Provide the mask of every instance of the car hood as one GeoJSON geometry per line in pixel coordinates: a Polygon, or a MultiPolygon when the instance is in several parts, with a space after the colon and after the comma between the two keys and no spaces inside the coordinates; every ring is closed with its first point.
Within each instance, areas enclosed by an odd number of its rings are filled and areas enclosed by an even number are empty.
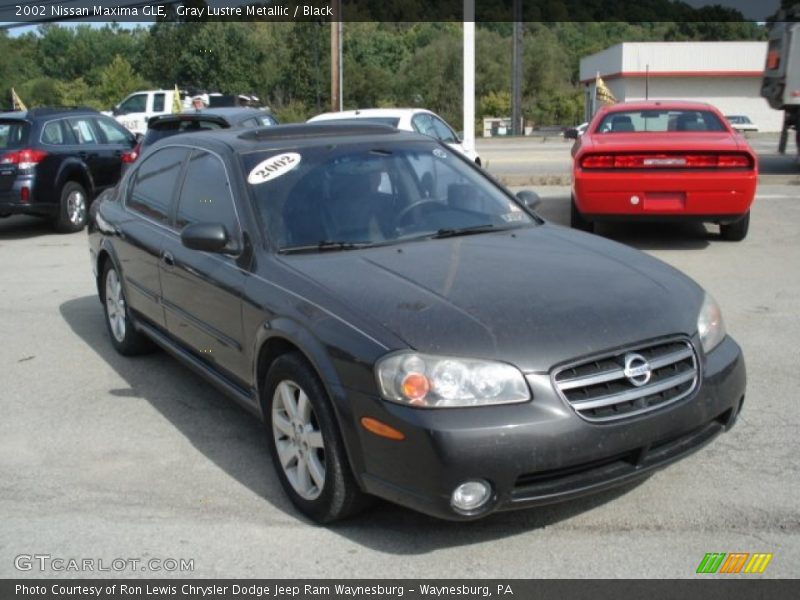
{"type": "Polygon", "coordinates": [[[749,150],[748,144],[736,136],[726,132],[704,132],[700,133],[688,132],[670,132],[668,133],[627,133],[593,134],[591,138],[591,148],[585,150],[604,151],[645,152],[650,151],[678,151],[687,152],[704,150],[709,151],[726,151],[749,150]]]}
{"type": "Polygon", "coordinates": [[[547,224],[520,230],[427,241],[371,249],[284,257],[285,264],[318,287],[320,304],[326,298],[346,307],[375,325],[380,325],[415,350],[436,354],[495,359],[513,363],[526,372],[546,371],[559,362],[665,335],[694,334],[703,292],[693,281],[668,265],[637,251],[598,237],[547,224]]]}

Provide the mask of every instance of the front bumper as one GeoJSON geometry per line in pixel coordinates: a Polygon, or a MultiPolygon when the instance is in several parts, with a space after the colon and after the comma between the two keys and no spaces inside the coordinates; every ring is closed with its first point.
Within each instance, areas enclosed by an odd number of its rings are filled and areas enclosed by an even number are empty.
{"type": "Polygon", "coordinates": [[[748,211],[755,195],[757,180],[757,171],[703,172],[651,172],[633,173],[629,171],[590,171],[579,169],[573,173],[573,195],[579,212],[586,217],[619,216],[628,217],[651,217],[692,216],[705,219],[736,220],[748,211]]]}
{"type": "Polygon", "coordinates": [[[360,455],[351,461],[365,491],[397,503],[440,518],[458,520],[478,518],[495,511],[522,508],[568,500],[638,479],[691,453],[733,425],[744,400],[746,377],[744,361],[738,345],[729,336],[701,362],[701,383],[691,397],[649,414],[609,423],[591,423],[583,419],[553,390],[548,374],[528,376],[534,399],[524,404],[464,409],[419,410],[392,404],[370,396],[349,392],[356,422],[365,415],[376,418],[403,432],[407,439],[399,442],[381,438],[358,427],[358,439],[349,447],[360,455]],[[469,515],[457,512],[449,505],[452,492],[460,483],[477,479],[491,482],[494,495],[487,505],[469,515]]]}

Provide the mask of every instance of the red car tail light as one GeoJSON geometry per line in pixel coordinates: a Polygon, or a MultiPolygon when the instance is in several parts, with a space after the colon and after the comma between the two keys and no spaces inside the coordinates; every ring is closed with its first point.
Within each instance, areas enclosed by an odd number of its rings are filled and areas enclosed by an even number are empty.
{"type": "Polygon", "coordinates": [[[123,163],[129,164],[135,162],[139,156],[140,150],[140,144],[137,144],[131,151],[125,152],[121,155],[121,159],[123,163]]]}
{"type": "Polygon", "coordinates": [[[721,168],[750,168],[754,167],[752,159],[748,154],[740,153],[708,153],[686,154],[682,153],[670,154],[592,154],[584,156],[581,160],[581,168],[589,169],[687,169],[704,168],[708,169],[721,168]]]}
{"type": "Polygon", "coordinates": [[[7,153],[0,158],[0,164],[14,164],[18,165],[20,169],[28,169],[34,166],[43,160],[47,156],[47,152],[33,149],[23,149],[7,153]]]}

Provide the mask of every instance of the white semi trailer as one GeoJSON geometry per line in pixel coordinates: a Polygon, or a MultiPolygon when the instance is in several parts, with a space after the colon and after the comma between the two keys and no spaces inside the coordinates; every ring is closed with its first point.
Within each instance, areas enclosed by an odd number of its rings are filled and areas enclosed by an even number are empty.
{"type": "Polygon", "coordinates": [[[794,127],[797,137],[797,142],[800,143],[800,3],[779,13],[775,22],[770,25],[769,39],[767,57],[761,91],[761,95],[766,98],[772,108],[784,111],[784,122],[779,144],[779,152],[785,153],[789,129],[794,127]]]}

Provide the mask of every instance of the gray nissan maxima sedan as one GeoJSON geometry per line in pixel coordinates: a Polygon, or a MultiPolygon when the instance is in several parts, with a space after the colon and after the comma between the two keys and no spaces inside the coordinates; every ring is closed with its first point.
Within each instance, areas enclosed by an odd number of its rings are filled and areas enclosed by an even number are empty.
{"type": "Polygon", "coordinates": [[[626,246],[546,222],[534,214],[535,193],[512,194],[461,155],[430,138],[371,124],[288,126],[173,136],[145,152],[117,187],[92,205],[89,244],[111,342],[123,355],[144,352],[154,342],[190,366],[264,421],[275,468],[286,492],[298,509],[321,523],[354,514],[373,495],[444,519],[473,519],[498,511],[561,501],[631,481],[689,454],[732,426],[744,402],[746,375],[741,350],[725,330],[719,307],[696,283],[670,266],[626,246]]]}

